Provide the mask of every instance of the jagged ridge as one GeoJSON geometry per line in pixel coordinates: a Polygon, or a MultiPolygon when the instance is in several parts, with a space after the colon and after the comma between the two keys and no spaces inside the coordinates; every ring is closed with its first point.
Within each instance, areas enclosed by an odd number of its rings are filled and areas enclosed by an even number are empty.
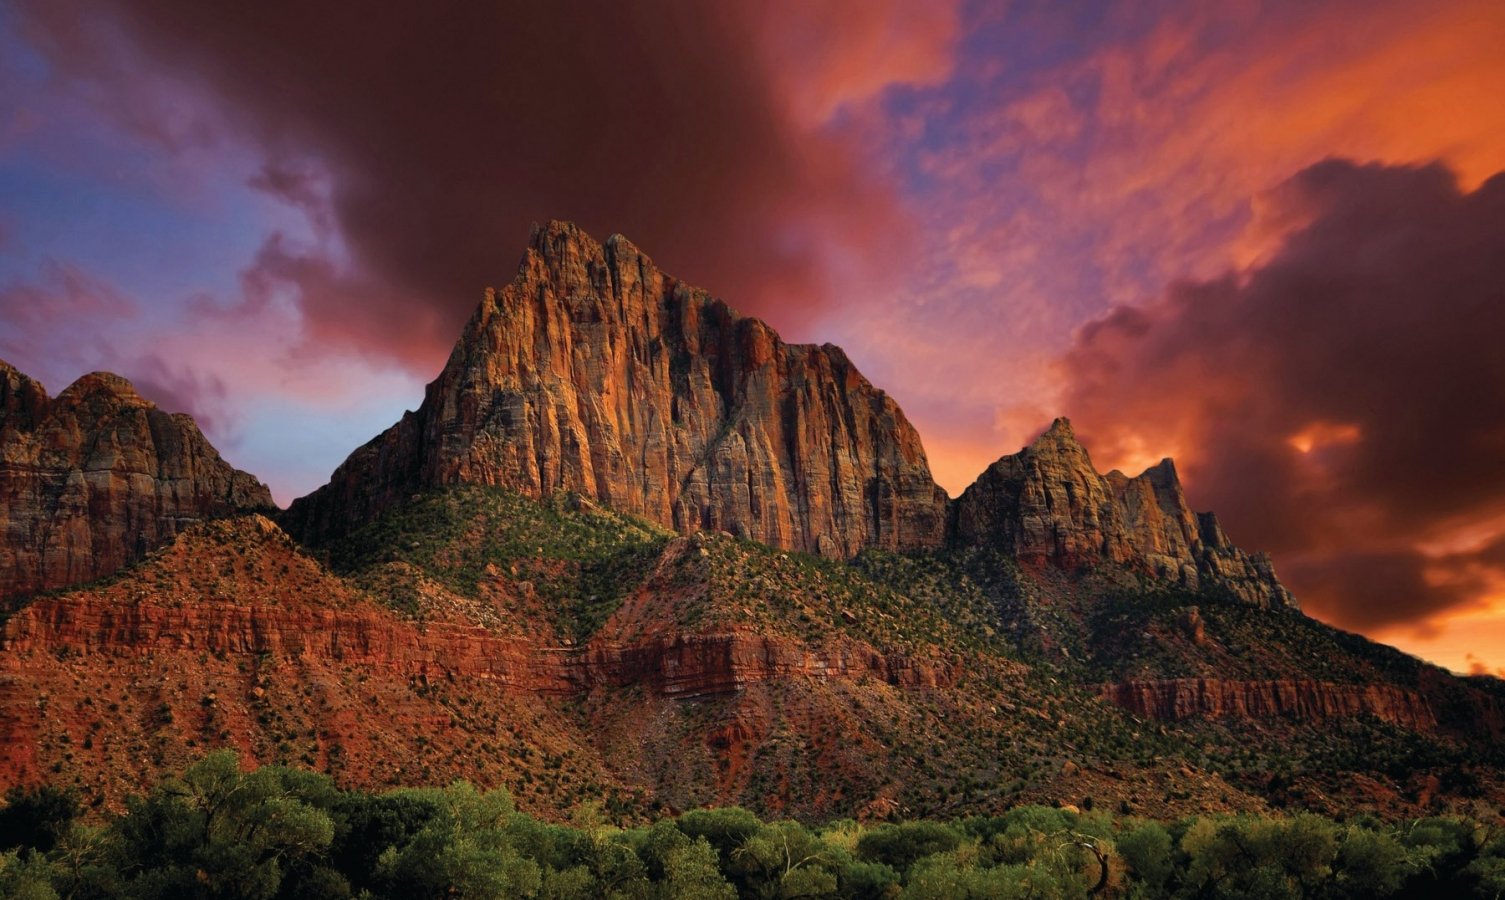
{"type": "Polygon", "coordinates": [[[515,280],[502,291],[489,290],[419,409],[351,455],[326,486],[293,504],[281,521],[299,538],[317,546],[339,538],[419,490],[454,484],[500,485],[535,498],[566,490],[679,531],[722,530],[780,547],[845,559],[866,548],[900,550],[1000,544],[1023,559],[1066,566],[1113,564],[1196,588],[1219,584],[1250,603],[1291,605],[1266,557],[1246,555],[1230,544],[1212,516],[1191,513],[1169,460],[1139,477],[1099,476],[1063,418],[1025,452],[1000,459],[954,504],[933,481],[919,436],[893,400],[867,382],[838,347],[785,344],[768,326],[659,271],[649,258],[618,234],[601,245],[567,222],[536,228],[515,280]]]}
{"type": "Polygon", "coordinates": [[[1019,453],[1002,457],[956,500],[951,509],[951,540],[961,546],[996,546],[1023,562],[1071,568],[1112,563],[1196,590],[1218,586],[1246,602],[1262,606],[1296,606],[1296,601],[1276,577],[1268,554],[1248,554],[1231,544],[1213,513],[1194,513],[1188,505],[1172,460],[1166,459],[1132,479],[1115,470],[1100,476],[1066,418],[1057,418],[1048,430],[1019,453]]]}

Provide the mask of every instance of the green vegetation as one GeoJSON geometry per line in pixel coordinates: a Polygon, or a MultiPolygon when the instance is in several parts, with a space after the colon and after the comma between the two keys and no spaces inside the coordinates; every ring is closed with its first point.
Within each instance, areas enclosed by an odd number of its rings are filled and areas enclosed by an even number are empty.
{"type": "Polygon", "coordinates": [[[506,791],[484,792],[460,781],[444,789],[402,789],[379,795],[341,791],[324,775],[280,767],[241,771],[233,754],[219,751],[128,801],[124,812],[93,823],[82,820],[73,796],[48,787],[9,793],[0,814],[0,897],[29,898],[592,898],[1007,898],[1016,897],[1201,898],[1498,897],[1505,888],[1505,836],[1497,828],[1457,818],[1431,818],[1391,825],[1367,820],[1339,822],[1317,816],[1203,816],[1165,823],[1038,806],[1019,806],[999,816],[862,825],[847,819],[813,829],[794,821],[763,821],[741,808],[700,809],[629,830],[609,826],[598,805],[577,806],[568,825],[544,822],[517,811],[506,791]]]}
{"type": "Polygon", "coordinates": [[[413,616],[423,613],[414,584],[392,579],[393,564],[417,570],[463,598],[476,598],[492,574],[527,583],[553,615],[561,634],[582,640],[590,635],[613,613],[629,590],[639,585],[671,536],[664,530],[596,507],[566,494],[540,502],[497,488],[465,487],[420,494],[326,549],[331,568],[413,616]]]}
{"type": "Polygon", "coordinates": [[[1275,678],[1305,678],[1344,683],[1386,682],[1403,686],[1415,686],[1426,664],[1398,650],[1337,629],[1290,609],[1261,609],[1211,592],[1198,594],[1185,589],[1155,585],[1108,591],[1084,612],[1087,644],[1091,647],[1091,675],[1106,679],[1205,677],[1266,679],[1275,678]],[[1200,617],[1207,639],[1193,640],[1189,615],[1200,617]]]}

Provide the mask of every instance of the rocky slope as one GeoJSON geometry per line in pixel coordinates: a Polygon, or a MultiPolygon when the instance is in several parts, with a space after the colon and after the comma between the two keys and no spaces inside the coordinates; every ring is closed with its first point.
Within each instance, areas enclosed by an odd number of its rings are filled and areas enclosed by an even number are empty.
{"type": "MultiPolygon", "coordinates": [[[[197,525],[116,581],[32,602],[0,628],[0,783],[71,782],[88,796],[111,800],[163,767],[179,765],[208,747],[233,746],[249,759],[319,767],[352,786],[441,783],[457,777],[510,787],[528,808],[557,816],[581,800],[605,798],[630,814],[716,802],[817,817],[948,807],[963,783],[983,807],[1002,803],[997,781],[1010,767],[1043,773],[1013,790],[1037,797],[1073,797],[1082,776],[1058,785],[1061,747],[1123,720],[1091,700],[1070,724],[1047,716],[1046,682],[1016,663],[912,642],[880,649],[862,638],[864,625],[887,614],[855,592],[831,618],[806,625],[840,563],[823,570],[726,537],[676,539],[591,641],[563,643],[545,618],[524,629],[482,626],[463,608],[432,605],[417,619],[396,613],[350,581],[333,576],[265,518],[249,517],[197,525]],[[721,573],[753,563],[780,580],[778,594],[753,611],[721,573]]],[[[1155,803],[1162,772],[1126,761],[1113,789],[1137,803],[1155,803]]],[[[1182,777],[1195,803],[1259,806],[1209,774],[1182,777]]],[[[497,603],[536,584],[506,572],[488,578],[497,603]]]]}
{"type": "MultiPolygon", "coordinates": [[[[946,662],[877,649],[839,634],[815,642],[733,625],[690,629],[643,613],[667,608],[649,598],[586,644],[561,644],[546,620],[529,629],[485,628],[461,614],[431,608],[422,620],[408,619],[326,570],[262,515],[197,524],[117,581],[31,602],[0,627],[0,783],[33,783],[51,772],[67,772],[88,792],[113,797],[133,780],[211,746],[234,746],[249,759],[319,766],[360,787],[459,778],[509,784],[541,811],[562,811],[573,802],[563,784],[591,785],[621,799],[675,775],[679,792],[709,801],[721,789],[736,799],[756,765],[718,774],[715,754],[745,754],[748,748],[721,739],[748,722],[747,703],[780,693],[816,719],[844,718],[842,696],[858,692],[876,703],[905,707],[908,695],[953,687],[960,670],[946,662]],[[641,771],[641,746],[598,746],[591,727],[568,709],[584,697],[607,697],[599,716],[655,709],[656,741],[690,742],[706,771],[683,781],[683,754],[669,752],[654,771],[641,771]],[[705,703],[740,710],[726,722],[714,715],[694,715],[705,703]],[[498,740],[498,728],[516,733],[516,740],[498,740]]],[[[769,732],[802,727],[765,708],[758,727],[769,732]]],[[[665,563],[676,571],[689,543],[665,548],[665,563]]],[[[665,591],[665,582],[651,580],[642,590],[665,591]]]]}
{"type": "MultiPolygon", "coordinates": [[[[216,746],[233,746],[249,759],[317,767],[356,787],[442,783],[457,777],[511,788],[527,809],[558,816],[585,799],[603,799],[621,816],[714,803],[808,817],[978,813],[1025,801],[1110,804],[1157,815],[1262,807],[1271,757],[1302,770],[1305,753],[1325,776],[1302,789],[1317,808],[1415,813],[1412,785],[1387,787],[1377,807],[1355,790],[1418,749],[1417,786],[1472,771],[1491,797],[1499,787],[1471,756],[1499,733],[1461,728],[1494,702],[1474,687],[1389,657],[1368,661],[1338,634],[1296,613],[1201,599],[1200,628],[1184,628],[1189,610],[1170,606],[1125,628],[1148,643],[1115,669],[1031,657],[992,629],[1003,624],[997,589],[959,568],[976,555],[866,553],[854,563],[819,559],[713,533],[674,537],[586,503],[532,501],[494,488],[457,488],[411,498],[327,550],[338,575],[258,515],[197,524],[115,580],[30,602],[0,626],[0,784],[54,780],[110,802],[141,780],[216,746]],[[1195,670],[1248,657],[1249,627],[1288,668],[1248,663],[1270,678],[1114,678],[1114,672],[1177,671],[1149,653],[1156,648],[1195,670]],[[1294,676],[1314,654],[1373,683],[1336,683],[1332,674],[1294,676]]],[[[1090,635],[1072,646],[1108,646],[1090,635]]],[[[1083,593],[1081,603],[1118,603],[1083,593]]]]}
{"type": "Polygon", "coordinates": [[[1188,506],[1172,461],[1167,459],[1132,479],[1117,471],[1100,475],[1066,419],[1059,418],[1026,449],[995,461],[955,502],[952,509],[952,541],[961,546],[995,546],[1026,564],[1051,565],[1069,569],[1110,563],[1191,588],[1226,590],[1245,602],[1261,606],[1295,606],[1295,600],[1276,577],[1267,554],[1248,554],[1231,544],[1212,513],[1194,513],[1188,506]]]}
{"type": "Polygon", "coordinates": [[[0,361],[0,524],[5,530],[0,547],[0,607],[38,591],[82,583],[114,572],[173,538],[185,525],[209,517],[272,507],[270,493],[256,479],[227,465],[187,415],[169,415],[142,398],[125,379],[105,373],[87,374],[52,399],[38,383],[0,361]]]}
{"type": "Polygon", "coordinates": [[[717,299],[660,271],[647,256],[619,235],[600,245],[571,224],[555,222],[536,229],[515,280],[501,291],[488,291],[420,408],[352,455],[324,488],[294,503],[284,520],[299,537],[317,544],[346,532],[417,489],[453,484],[498,485],[540,498],[565,490],[680,531],[723,530],[780,547],[845,558],[865,547],[904,549],[939,545],[944,537],[947,497],[931,478],[919,437],[892,399],[867,382],[838,347],[786,344],[762,321],[741,316],[717,299]]]}

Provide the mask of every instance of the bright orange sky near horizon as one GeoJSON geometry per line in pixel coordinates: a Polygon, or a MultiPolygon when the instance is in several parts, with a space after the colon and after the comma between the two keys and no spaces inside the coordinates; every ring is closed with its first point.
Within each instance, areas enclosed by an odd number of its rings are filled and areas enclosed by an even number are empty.
{"type": "Polygon", "coordinates": [[[1505,670],[1505,379],[1496,349],[1505,330],[1505,162],[1505,6],[1497,2],[1066,3],[842,0],[693,4],[650,11],[609,3],[565,21],[531,5],[274,3],[243,11],[202,4],[20,0],[0,12],[0,356],[56,388],[87,370],[120,370],[162,405],[194,413],[228,459],[267,480],[282,503],[319,485],[346,454],[417,403],[484,287],[508,279],[532,220],[569,217],[595,233],[625,232],[665,267],[771,322],[789,339],[840,343],[868,377],[898,398],[923,435],[936,477],[952,494],[1064,413],[1103,468],[1134,470],[1174,455],[1195,507],[1216,509],[1237,543],[1274,552],[1277,568],[1312,614],[1463,671],[1505,670]]]}

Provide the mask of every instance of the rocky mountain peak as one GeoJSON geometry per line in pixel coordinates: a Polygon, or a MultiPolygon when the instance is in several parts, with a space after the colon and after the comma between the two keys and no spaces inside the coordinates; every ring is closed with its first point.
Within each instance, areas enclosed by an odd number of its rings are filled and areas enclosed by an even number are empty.
{"type": "Polygon", "coordinates": [[[339,535],[420,489],[455,484],[500,485],[537,498],[565,490],[680,531],[722,530],[784,548],[847,557],[866,547],[905,549],[940,545],[944,540],[947,498],[931,477],[919,436],[890,397],[874,388],[838,348],[786,344],[772,328],[658,269],[651,259],[620,235],[600,244],[571,223],[555,221],[535,227],[513,283],[486,294],[419,410],[352,455],[324,488],[294,503],[284,520],[292,531],[316,543],[339,535]]]}
{"type": "Polygon", "coordinates": [[[271,509],[270,491],[255,478],[228,465],[188,416],[164,413],[140,395],[128,380],[108,372],[83,376],[51,400],[43,387],[8,364],[0,364],[0,519],[9,535],[0,553],[0,602],[9,602],[38,591],[85,582],[110,574],[172,539],[187,523],[244,510],[271,509]]]}
{"type": "Polygon", "coordinates": [[[965,546],[998,546],[1026,563],[1072,569],[1112,564],[1196,589],[1219,587],[1248,602],[1264,606],[1294,606],[1294,600],[1276,578],[1267,556],[1247,554],[1232,545],[1212,513],[1194,513],[1188,505],[1174,462],[1169,457],[1132,478],[1117,471],[1099,475],[1066,418],[1059,418],[1029,446],[992,464],[953,504],[952,541],[965,546]]]}
{"type": "Polygon", "coordinates": [[[1190,510],[1169,459],[1136,477],[1098,474],[1068,419],[1060,418],[1025,449],[996,461],[954,505],[932,479],[919,436],[892,399],[870,384],[835,345],[787,345],[770,326],[661,271],[648,256],[619,234],[601,244],[570,222],[552,221],[534,227],[513,283],[486,293],[420,408],[348,458],[324,488],[294,503],[282,520],[291,532],[314,545],[335,539],[421,490],[459,484],[497,485],[537,498],[564,491],[683,532],[721,530],[783,548],[845,558],[870,547],[904,551],[952,544],[1001,546],[1025,562],[1073,568],[1111,562],[1194,586],[1208,579],[1239,581],[1236,591],[1253,602],[1287,602],[1279,582],[1190,510]]]}

